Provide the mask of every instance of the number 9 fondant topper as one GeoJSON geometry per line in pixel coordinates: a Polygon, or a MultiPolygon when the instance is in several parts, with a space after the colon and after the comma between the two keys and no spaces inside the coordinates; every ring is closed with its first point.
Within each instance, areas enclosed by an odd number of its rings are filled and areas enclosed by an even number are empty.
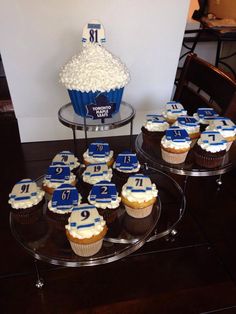
{"type": "Polygon", "coordinates": [[[100,44],[101,46],[106,41],[105,37],[105,33],[104,28],[102,24],[96,20],[92,20],[92,21],[86,24],[83,29],[82,42],[85,43],[87,42],[100,44]]]}
{"type": "Polygon", "coordinates": [[[102,217],[99,214],[95,206],[85,203],[73,208],[70,218],[70,227],[73,229],[84,229],[89,228],[94,226],[101,221],[102,217]]]}

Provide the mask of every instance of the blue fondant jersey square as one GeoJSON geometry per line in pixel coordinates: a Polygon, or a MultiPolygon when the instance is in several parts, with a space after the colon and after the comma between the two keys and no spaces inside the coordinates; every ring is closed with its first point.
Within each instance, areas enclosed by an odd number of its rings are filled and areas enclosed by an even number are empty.
{"type": "Polygon", "coordinates": [[[56,165],[52,165],[48,168],[46,176],[46,179],[52,182],[56,182],[61,183],[59,182],[63,183],[64,181],[68,181],[70,177],[70,170],[69,166],[68,166],[64,164],[59,164],[57,163],[56,165]]]}
{"type": "Polygon", "coordinates": [[[90,193],[90,199],[91,201],[95,201],[99,203],[107,202],[116,201],[117,197],[117,190],[115,184],[107,181],[100,181],[100,182],[94,185],[90,193]]]}
{"type": "Polygon", "coordinates": [[[217,116],[216,111],[215,113],[214,109],[210,108],[198,108],[197,111],[198,116],[201,118],[209,118],[213,117],[212,118],[217,116]]]}
{"type": "Polygon", "coordinates": [[[91,156],[99,158],[105,157],[109,156],[110,152],[109,144],[100,142],[102,143],[96,142],[98,143],[92,143],[89,145],[88,152],[89,156],[91,156]]]}
{"type": "Polygon", "coordinates": [[[73,207],[78,205],[79,197],[79,195],[77,189],[69,184],[62,184],[54,191],[52,199],[52,207],[56,208],[60,210],[68,210],[72,208],[73,207]]]}
{"type": "Polygon", "coordinates": [[[179,125],[186,126],[196,126],[198,125],[198,121],[194,118],[189,116],[181,116],[177,118],[177,120],[179,124],[179,125]]]}
{"type": "Polygon", "coordinates": [[[175,142],[183,142],[190,141],[189,135],[188,135],[187,131],[178,127],[174,127],[174,126],[170,128],[166,131],[166,139],[175,142]]]}
{"type": "Polygon", "coordinates": [[[132,170],[137,168],[138,166],[138,160],[136,154],[129,152],[124,152],[118,155],[116,160],[115,167],[121,170],[132,170]]]}

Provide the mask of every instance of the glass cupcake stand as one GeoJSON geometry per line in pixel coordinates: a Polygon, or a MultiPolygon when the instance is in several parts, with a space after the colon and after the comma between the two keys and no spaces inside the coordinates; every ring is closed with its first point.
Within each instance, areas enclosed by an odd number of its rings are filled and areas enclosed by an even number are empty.
{"type": "MultiPolygon", "coordinates": [[[[102,248],[96,255],[89,257],[80,257],[74,254],[67,239],[65,231],[65,225],[67,221],[61,221],[51,217],[48,213],[47,204],[50,197],[46,196],[45,202],[38,211],[36,215],[25,221],[18,218],[12,213],[10,215],[10,227],[13,235],[18,242],[28,253],[34,257],[37,278],[36,285],[37,288],[42,288],[44,284],[37,265],[37,260],[45,261],[51,264],[69,267],[75,267],[99,265],[115,261],[127,256],[143,246],[148,241],[154,240],[171,234],[177,224],[180,220],[185,210],[185,199],[181,188],[173,179],[163,172],[154,168],[142,164],[141,172],[149,176],[152,182],[156,184],[158,191],[158,199],[154,206],[151,214],[147,217],[139,219],[128,216],[122,204],[116,210],[112,210],[106,219],[108,228],[108,232],[105,237],[103,243],[102,248]]],[[[113,174],[112,182],[116,183],[119,194],[123,185],[127,181],[127,177],[116,173],[113,174]]],[[[79,174],[78,179],[77,187],[83,198],[83,202],[87,202],[88,188],[83,182],[79,174]]],[[[37,179],[37,183],[40,187],[43,177],[37,179]]]]}
{"type": "Polygon", "coordinates": [[[219,187],[221,186],[222,182],[222,175],[233,169],[236,165],[236,143],[234,142],[229,150],[226,154],[220,167],[209,169],[203,168],[195,164],[193,151],[191,148],[184,163],[178,164],[170,164],[164,161],[161,156],[161,151],[160,142],[156,141],[155,145],[148,143],[144,142],[143,139],[142,132],[136,137],[135,147],[137,154],[149,164],[152,166],[165,172],[185,176],[183,191],[185,192],[187,185],[188,176],[189,177],[219,176],[216,181],[219,187]]]}
{"type": "Polygon", "coordinates": [[[76,130],[83,130],[84,132],[86,142],[86,146],[88,146],[87,138],[87,132],[106,131],[124,126],[130,123],[130,147],[131,149],[131,144],[133,129],[133,120],[135,115],[135,111],[133,107],[129,104],[123,101],[121,103],[119,112],[113,114],[111,118],[105,118],[103,122],[101,119],[96,119],[88,118],[77,115],[74,111],[73,107],[71,103],[69,103],[61,107],[58,112],[58,118],[61,123],[65,126],[71,128],[73,132],[74,150],[75,154],[77,154],[76,137],[76,130]]]}

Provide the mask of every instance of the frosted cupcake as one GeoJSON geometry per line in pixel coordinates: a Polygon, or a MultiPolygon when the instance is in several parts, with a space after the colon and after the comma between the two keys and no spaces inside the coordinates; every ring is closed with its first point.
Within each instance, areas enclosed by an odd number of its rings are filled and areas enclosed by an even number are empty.
{"type": "Polygon", "coordinates": [[[200,138],[194,148],[194,152],[195,160],[196,164],[202,167],[207,168],[215,168],[220,166],[223,164],[225,155],[226,153],[226,147],[227,143],[226,141],[220,133],[216,131],[206,131],[202,133],[200,138]]]}
{"type": "Polygon", "coordinates": [[[191,141],[187,132],[187,131],[176,126],[173,126],[166,131],[166,135],[162,138],[161,143],[161,149],[162,159],[167,162],[173,164],[179,164],[184,162],[190,149],[190,147],[191,141]]]}
{"type": "Polygon", "coordinates": [[[140,164],[137,158],[137,157],[136,153],[132,153],[129,151],[125,151],[119,154],[118,155],[115,162],[114,161],[113,167],[117,172],[122,173],[131,174],[129,173],[134,173],[138,172],[140,168],[140,164]]]}
{"type": "Polygon", "coordinates": [[[100,142],[96,142],[89,144],[89,146],[85,153],[83,154],[84,164],[86,165],[100,163],[106,163],[108,166],[109,168],[113,163],[114,161],[113,156],[113,152],[114,151],[110,150],[110,147],[108,143],[100,142]]]}
{"type": "Polygon", "coordinates": [[[66,235],[70,243],[72,249],[76,255],[84,257],[92,256],[96,254],[101,249],[104,237],[107,232],[107,227],[105,222],[102,216],[100,216],[95,206],[85,203],[73,208],[72,212],[68,221],[68,225],[65,226],[66,230],[66,235]]]}
{"type": "Polygon", "coordinates": [[[83,179],[83,181],[91,185],[93,185],[99,182],[100,181],[111,181],[112,175],[112,169],[108,167],[106,163],[98,163],[96,164],[92,164],[88,165],[82,175],[83,179]]]}
{"type": "Polygon", "coordinates": [[[153,206],[157,199],[158,189],[157,191],[156,185],[152,183],[149,177],[142,174],[136,174],[130,176],[126,184],[122,187],[121,198],[126,210],[127,214],[135,218],[143,218],[149,216],[152,211],[153,206]]]}
{"type": "Polygon", "coordinates": [[[236,127],[234,123],[228,118],[220,117],[216,117],[215,119],[211,120],[209,126],[205,129],[208,131],[216,131],[220,132],[220,133],[227,142],[226,151],[229,151],[230,148],[233,143],[236,139],[236,127]]]}
{"type": "Polygon", "coordinates": [[[20,222],[24,223],[28,223],[32,222],[32,219],[36,220],[44,202],[44,198],[45,192],[40,189],[35,182],[30,179],[23,179],[16,183],[13,188],[9,196],[9,201],[8,201],[11,206],[12,210],[11,210],[15,218],[17,218],[20,222]]]}
{"type": "Polygon", "coordinates": [[[74,154],[69,151],[63,151],[59,153],[53,158],[52,162],[53,166],[55,164],[61,163],[61,162],[69,166],[71,171],[75,171],[80,165],[79,161],[78,163],[78,158],[74,156],[74,154]]]}
{"type": "Polygon", "coordinates": [[[210,108],[198,108],[196,113],[193,114],[193,116],[200,124],[200,128],[201,132],[205,130],[206,126],[210,124],[210,122],[218,116],[214,109],[210,108]]]}
{"type": "Polygon", "coordinates": [[[70,184],[74,186],[76,185],[76,176],[70,171],[70,167],[66,165],[63,163],[59,163],[51,165],[50,165],[44,178],[43,182],[42,189],[49,194],[53,194],[54,190],[64,183],[66,184],[70,184]]]}
{"type": "Polygon", "coordinates": [[[166,119],[169,124],[173,124],[177,119],[180,115],[181,116],[187,115],[187,112],[182,105],[178,102],[174,101],[169,101],[171,102],[167,102],[165,110],[163,113],[164,118],[166,119]]]}
{"type": "Polygon", "coordinates": [[[102,46],[97,43],[89,43],[84,44],[81,53],[73,57],[62,69],[60,76],[60,81],[68,90],[75,112],[82,116],[87,116],[87,110],[86,106],[90,104],[96,104],[97,98],[98,96],[102,95],[107,98],[108,103],[113,103],[115,106],[115,112],[118,112],[120,105],[125,84],[126,85],[130,79],[129,73],[125,65],[121,61],[102,46]]]}
{"type": "Polygon", "coordinates": [[[198,121],[194,118],[190,116],[180,116],[182,117],[178,117],[176,122],[175,122],[173,126],[177,126],[181,128],[186,130],[191,140],[193,140],[199,138],[200,134],[200,126],[198,121]]]}
{"type": "Polygon", "coordinates": [[[48,202],[48,214],[53,218],[57,220],[62,220],[62,221],[69,218],[69,215],[72,211],[73,207],[74,207],[78,206],[81,202],[81,195],[80,195],[75,187],[69,184],[63,184],[56,188],[56,189],[53,193],[52,199],[48,202]]]}
{"type": "Polygon", "coordinates": [[[165,131],[169,128],[169,124],[166,120],[163,115],[153,114],[148,114],[150,115],[146,115],[146,120],[144,123],[144,124],[141,129],[144,143],[145,142],[148,142],[152,144],[155,143],[156,140],[160,140],[164,135],[165,131]]]}

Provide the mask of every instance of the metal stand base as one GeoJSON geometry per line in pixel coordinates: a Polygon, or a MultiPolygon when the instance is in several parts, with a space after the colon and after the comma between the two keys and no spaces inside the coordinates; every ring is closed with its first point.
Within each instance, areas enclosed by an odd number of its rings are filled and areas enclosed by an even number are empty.
{"type": "Polygon", "coordinates": [[[36,273],[37,279],[35,283],[35,287],[39,289],[42,289],[44,285],[44,281],[42,277],[41,278],[39,270],[38,268],[37,261],[35,258],[34,262],[36,273]]]}

